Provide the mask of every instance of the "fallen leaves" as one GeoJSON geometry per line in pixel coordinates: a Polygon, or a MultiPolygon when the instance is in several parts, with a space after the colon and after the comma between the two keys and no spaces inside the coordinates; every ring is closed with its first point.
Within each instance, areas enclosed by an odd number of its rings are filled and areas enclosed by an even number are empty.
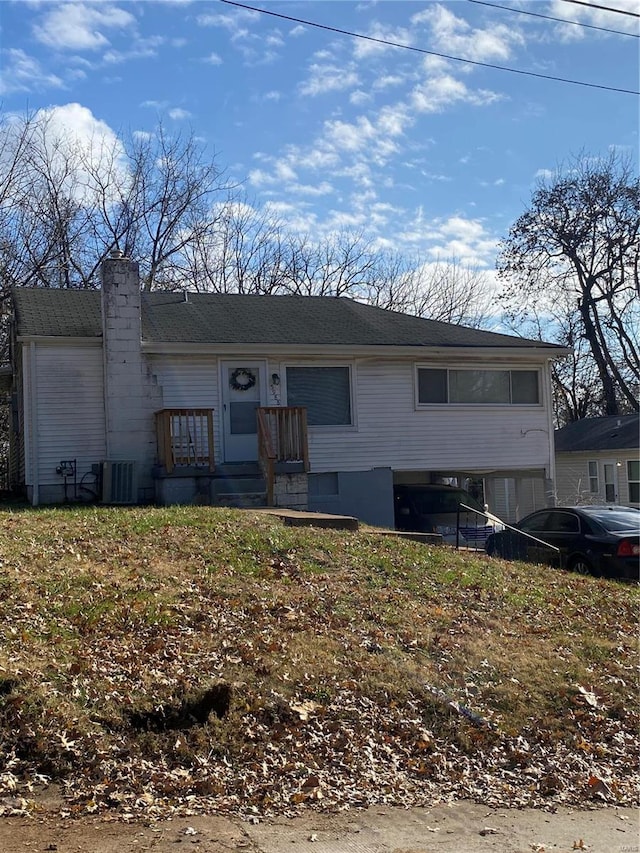
{"type": "Polygon", "coordinates": [[[248,522],[192,509],[161,511],[170,521],[154,531],[155,511],[89,513],[82,539],[68,513],[55,536],[38,535],[13,558],[0,538],[0,749],[6,760],[0,770],[0,814],[21,814],[33,807],[33,788],[51,776],[64,780],[68,813],[99,812],[127,820],[216,811],[258,821],[264,816],[297,814],[301,809],[336,810],[380,804],[408,806],[455,798],[475,799],[493,807],[637,802],[638,719],[633,694],[635,654],[629,626],[632,608],[621,590],[595,590],[591,606],[555,578],[550,581],[556,605],[546,607],[540,587],[530,602],[520,575],[505,575],[490,587],[481,557],[446,563],[440,553],[377,544],[375,553],[354,534],[332,540],[325,534],[278,529],[273,522],[248,522]],[[581,657],[584,626],[597,623],[609,646],[591,639],[598,666],[581,657]],[[227,703],[194,704],[191,698],[224,681],[233,687],[227,703]],[[606,672],[601,664],[603,648],[610,650],[606,672]],[[562,607],[571,607],[570,632],[562,607]],[[543,649],[555,656],[548,669],[543,649]],[[152,529],[140,536],[130,526],[152,529]]]}

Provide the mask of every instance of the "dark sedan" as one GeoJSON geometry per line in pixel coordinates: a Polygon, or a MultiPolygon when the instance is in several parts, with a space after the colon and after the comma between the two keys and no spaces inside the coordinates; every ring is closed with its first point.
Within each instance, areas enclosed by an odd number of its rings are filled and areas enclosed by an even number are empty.
{"type": "Polygon", "coordinates": [[[561,566],[581,573],[638,580],[640,576],[640,510],[622,506],[581,506],[549,508],[532,513],[516,524],[514,529],[506,529],[489,536],[484,549],[489,555],[561,566]]]}

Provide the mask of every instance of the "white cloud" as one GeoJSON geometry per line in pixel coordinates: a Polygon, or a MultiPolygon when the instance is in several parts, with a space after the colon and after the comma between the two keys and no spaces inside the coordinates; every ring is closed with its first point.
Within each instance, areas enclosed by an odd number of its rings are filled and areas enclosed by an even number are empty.
{"type": "Polygon", "coordinates": [[[359,85],[359,77],[353,68],[349,69],[333,65],[316,63],[311,65],[309,78],[298,86],[301,95],[315,96],[343,90],[359,85]]]}
{"type": "Polygon", "coordinates": [[[459,80],[448,74],[429,79],[415,87],[411,94],[411,104],[416,111],[422,113],[432,113],[441,112],[446,108],[460,102],[473,104],[477,106],[490,104],[500,100],[501,96],[496,93],[486,90],[470,90],[463,81],[459,80]]]}
{"type": "Polygon", "coordinates": [[[63,87],[63,81],[56,75],[45,72],[36,59],[28,55],[22,49],[5,49],[0,52],[0,57],[2,65],[2,74],[0,78],[0,94],[4,95],[14,92],[26,92],[48,88],[59,88],[63,87]]]}
{"type": "Polygon", "coordinates": [[[207,57],[203,58],[202,62],[212,65],[221,65],[223,62],[222,58],[216,53],[212,51],[207,57]]]}
{"type": "Polygon", "coordinates": [[[145,39],[135,39],[126,50],[117,50],[111,49],[106,51],[103,55],[103,62],[110,64],[116,64],[125,62],[131,59],[136,59],[153,57],[157,55],[158,49],[165,41],[164,37],[160,36],[152,36],[145,39]]]}
{"type": "MultiPolygon", "coordinates": [[[[602,4],[594,3],[589,6],[572,5],[571,10],[571,19],[593,25],[638,34],[638,20],[635,16],[638,12],[637,0],[616,0],[615,4],[606,3],[602,4]],[[622,15],[615,11],[594,8],[598,5],[615,6],[616,9],[633,13],[630,15],[622,15]]],[[[566,19],[568,17],[565,3],[558,0],[552,0],[548,11],[549,15],[566,19]]],[[[579,31],[570,33],[574,38],[583,36],[583,32],[580,27],[565,27],[566,30],[579,31]]]]}
{"type": "Polygon", "coordinates": [[[484,29],[475,29],[465,20],[456,16],[450,9],[439,4],[436,4],[413,16],[412,20],[416,23],[427,23],[431,29],[432,44],[439,51],[477,61],[507,60],[511,55],[513,44],[524,44],[524,39],[517,27],[498,24],[492,25],[484,29]]]}
{"type": "Polygon", "coordinates": [[[173,120],[178,121],[187,119],[191,117],[191,113],[184,109],[178,107],[168,110],[168,116],[173,120]]]}
{"type": "Polygon", "coordinates": [[[350,94],[349,101],[352,105],[357,106],[362,106],[370,103],[373,99],[370,93],[366,92],[362,90],[356,90],[350,94]]]}
{"type": "Polygon", "coordinates": [[[234,9],[233,11],[218,13],[199,15],[196,20],[200,26],[209,27],[218,27],[227,30],[233,40],[244,38],[250,33],[245,24],[258,22],[260,14],[251,10],[239,9],[234,9]]]}
{"type": "Polygon", "coordinates": [[[135,24],[135,18],[129,12],[107,3],[94,4],[74,3],[63,3],[52,8],[45,15],[42,23],[35,25],[33,29],[34,35],[39,42],[55,49],[88,50],[95,50],[109,46],[109,41],[104,32],[112,29],[123,30],[130,28],[135,24]]]}
{"type": "Polygon", "coordinates": [[[89,109],[77,103],[68,104],[39,110],[34,114],[34,126],[39,128],[39,140],[47,152],[53,175],[58,171],[61,185],[76,198],[81,199],[96,187],[95,176],[104,171],[99,183],[112,185],[115,193],[114,178],[118,175],[121,181],[126,181],[124,150],[118,137],[108,124],[94,116],[89,109]],[[76,168],[69,174],[67,162],[72,162],[76,168]]]}
{"type": "Polygon", "coordinates": [[[323,181],[319,184],[315,185],[294,183],[288,186],[287,191],[296,195],[313,196],[322,196],[330,194],[334,191],[334,187],[329,182],[323,181]]]}
{"type": "Polygon", "coordinates": [[[362,34],[370,38],[366,39],[356,39],[353,48],[354,56],[358,59],[362,59],[398,50],[395,46],[386,44],[383,42],[392,42],[399,44],[411,45],[415,42],[411,30],[403,28],[394,29],[374,21],[367,31],[362,34]],[[377,39],[379,41],[373,41],[368,39],[377,39]]]}
{"type": "Polygon", "coordinates": [[[456,258],[465,264],[484,267],[492,264],[497,248],[498,240],[495,236],[488,234],[483,223],[479,220],[466,219],[460,216],[452,216],[445,220],[436,220],[422,230],[422,236],[429,242],[428,254],[435,258],[456,258]]]}

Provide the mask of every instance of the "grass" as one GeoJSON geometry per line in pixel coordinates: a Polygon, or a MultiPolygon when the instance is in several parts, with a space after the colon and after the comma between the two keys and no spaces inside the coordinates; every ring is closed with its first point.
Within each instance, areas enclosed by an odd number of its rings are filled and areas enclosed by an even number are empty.
{"type": "Polygon", "coordinates": [[[546,797],[575,801],[590,795],[589,778],[604,779],[607,794],[625,804],[635,799],[638,587],[378,536],[373,531],[341,532],[285,526],[271,515],[203,507],[122,509],[82,507],[0,512],[0,747],[7,760],[1,779],[10,790],[43,777],[64,780],[70,800],[80,808],[160,809],[179,802],[229,810],[285,811],[303,803],[335,805],[415,801],[437,789],[497,802],[518,788],[521,803],[539,804],[546,797]],[[208,712],[201,697],[220,683],[229,687],[229,702],[208,712]],[[512,779],[515,765],[525,777],[512,779]]]}

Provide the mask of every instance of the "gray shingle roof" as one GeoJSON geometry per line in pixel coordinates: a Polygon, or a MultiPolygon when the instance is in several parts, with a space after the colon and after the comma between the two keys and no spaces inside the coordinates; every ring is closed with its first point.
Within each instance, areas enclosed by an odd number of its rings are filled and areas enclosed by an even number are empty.
{"type": "MultiPolygon", "coordinates": [[[[348,298],[189,293],[186,299],[182,293],[157,292],[142,295],[142,335],[144,341],[154,343],[247,344],[299,345],[304,344],[362,346],[503,347],[557,349],[556,345],[424,319],[359,303],[348,298]]],[[[13,292],[18,334],[26,336],[51,336],[92,337],[101,335],[100,291],[92,291],[16,288],[13,292]]]]}
{"type": "Polygon", "coordinates": [[[640,448],[640,417],[637,413],[630,415],[583,419],[569,424],[554,432],[556,452],[568,452],[605,451],[636,448],[640,448]]]}

